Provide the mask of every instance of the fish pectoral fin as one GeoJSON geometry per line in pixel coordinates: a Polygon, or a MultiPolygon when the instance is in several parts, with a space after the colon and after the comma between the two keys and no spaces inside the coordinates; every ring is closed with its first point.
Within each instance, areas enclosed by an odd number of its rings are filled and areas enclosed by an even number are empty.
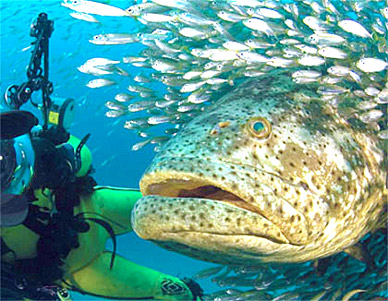
{"type": "MultiPolygon", "coordinates": [[[[377,221],[375,228],[375,230],[382,229],[386,229],[388,224],[387,225],[388,217],[388,206],[386,201],[387,197],[387,195],[384,195],[385,200],[384,204],[384,208],[377,221]]],[[[388,181],[388,175],[387,177],[387,183],[388,181]]]]}
{"type": "Polygon", "coordinates": [[[363,246],[362,244],[358,243],[355,244],[345,249],[344,248],[344,252],[350,256],[367,264],[368,266],[373,268],[374,263],[373,260],[370,255],[363,246]]]}

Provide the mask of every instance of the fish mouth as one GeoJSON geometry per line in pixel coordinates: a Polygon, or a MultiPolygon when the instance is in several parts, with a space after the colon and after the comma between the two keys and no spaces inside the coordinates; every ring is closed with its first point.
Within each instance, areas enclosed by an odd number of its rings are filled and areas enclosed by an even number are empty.
{"type": "Polygon", "coordinates": [[[208,254],[214,254],[223,253],[238,259],[242,253],[249,258],[268,257],[281,259],[281,255],[276,253],[288,246],[298,246],[283,233],[281,229],[256,206],[232,191],[226,182],[222,183],[213,180],[196,174],[173,170],[160,170],[146,173],[141,180],[140,185],[143,196],[137,203],[132,213],[132,225],[135,232],[141,237],[179,252],[182,245],[191,250],[201,250],[208,254]]]}
{"type": "Polygon", "coordinates": [[[294,208],[280,196],[275,193],[268,184],[263,171],[258,172],[254,175],[247,165],[242,166],[231,162],[215,160],[206,160],[196,157],[179,157],[161,156],[156,159],[143,176],[140,182],[140,189],[143,195],[132,211],[132,227],[138,236],[172,250],[190,255],[193,250],[199,250],[203,259],[216,254],[221,254],[219,262],[223,262],[225,258],[235,258],[236,263],[241,257],[265,261],[280,261],[291,260],[288,252],[292,249],[295,253],[309,243],[308,223],[301,212],[294,208]],[[246,177],[249,170],[253,175],[246,177]]]}
{"type": "Polygon", "coordinates": [[[161,197],[178,198],[180,199],[187,198],[203,199],[227,203],[242,209],[250,211],[263,216],[258,209],[233,193],[225,190],[221,188],[202,181],[197,183],[194,181],[189,181],[173,179],[162,183],[154,183],[147,187],[147,193],[144,195],[157,195],[161,197]]]}

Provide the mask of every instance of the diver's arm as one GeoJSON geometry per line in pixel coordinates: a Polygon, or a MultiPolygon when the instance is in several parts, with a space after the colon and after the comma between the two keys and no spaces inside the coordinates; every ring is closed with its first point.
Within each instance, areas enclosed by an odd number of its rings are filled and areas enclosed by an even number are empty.
{"type": "Polygon", "coordinates": [[[194,300],[191,291],[185,283],[179,279],[133,263],[120,256],[116,255],[115,261],[112,269],[110,269],[111,258],[112,254],[109,252],[104,252],[88,265],[74,273],[66,280],[81,291],[107,298],[140,299],[154,299],[177,300],[194,300]]]}
{"type": "MultiPolygon", "coordinates": [[[[99,212],[111,225],[116,235],[132,231],[131,222],[131,213],[135,203],[142,196],[139,190],[132,189],[96,186],[90,198],[90,202],[95,206],[97,206],[99,212]]],[[[81,210],[88,213],[87,203],[91,204],[86,199],[83,203],[87,206],[81,210]]]]}

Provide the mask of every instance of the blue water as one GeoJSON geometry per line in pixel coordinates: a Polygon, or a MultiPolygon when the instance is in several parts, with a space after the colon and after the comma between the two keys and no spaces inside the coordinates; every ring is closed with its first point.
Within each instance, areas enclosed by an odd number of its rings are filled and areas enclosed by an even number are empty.
{"type": "MultiPolygon", "coordinates": [[[[93,154],[93,165],[96,170],[94,177],[100,185],[108,185],[122,187],[137,187],[142,174],[151,161],[154,155],[152,148],[145,148],[138,152],[131,151],[131,146],[139,140],[136,134],[123,128],[124,120],[110,119],[104,116],[107,109],[103,104],[108,100],[112,100],[115,94],[125,91],[125,86],[120,87],[115,86],[98,89],[91,89],[84,86],[87,82],[96,77],[80,73],[76,68],[92,57],[103,57],[120,60],[124,55],[134,55],[140,51],[139,45],[105,46],[92,45],[88,41],[94,34],[116,32],[130,33],[136,31],[136,24],[128,17],[124,25],[114,18],[108,22],[104,21],[104,25],[76,20],[69,15],[70,11],[59,4],[63,1],[47,0],[27,0],[29,1],[0,0],[1,52],[1,92],[3,96],[8,85],[19,85],[27,80],[26,67],[30,58],[32,48],[22,51],[34,40],[29,35],[29,28],[32,20],[36,18],[40,12],[47,12],[49,19],[54,20],[54,30],[50,43],[50,79],[54,84],[54,91],[53,96],[74,98],[77,105],[77,111],[71,133],[80,138],[84,137],[88,132],[92,134],[87,144],[93,154]]],[[[175,276],[183,277],[192,275],[200,270],[213,265],[161,249],[149,242],[140,239],[133,233],[118,237],[118,253],[132,261],[144,266],[175,276]]],[[[109,4],[124,8],[133,5],[133,1],[118,1],[112,0],[109,4]]],[[[94,300],[98,298],[72,293],[73,300],[94,300]]],[[[134,76],[140,71],[126,64],[123,68],[134,76]]],[[[212,288],[210,282],[200,282],[206,291],[212,288]]],[[[40,100],[40,92],[35,92],[34,100],[40,100]]],[[[30,105],[24,105],[22,109],[31,109],[30,105]]],[[[128,79],[127,85],[131,84],[128,79]]]]}

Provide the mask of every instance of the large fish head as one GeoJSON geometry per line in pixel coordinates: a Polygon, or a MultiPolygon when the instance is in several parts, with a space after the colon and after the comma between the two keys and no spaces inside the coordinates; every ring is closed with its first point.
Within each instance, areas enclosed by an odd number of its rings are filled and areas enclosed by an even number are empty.
{"type": "Polygon", "coordinates": [[[227,264],[252,264],[256,262],[294,262],[305,261],[334,254],[352,245],[375,226],[383,206],[384,176],[380,166],[384,156],[376,146],[376,140],[369,135],[355,130],[331,108],[319,100],[318,95],[294,85],[288,76],[277,76],[246,82],[222,98],[207,111],[195,118],[167,143],[141,179],[140,188],[144,196],[134,207],[132,219],[133,228],[140,237],[150,240],[168,249],[204,260],[227,264]],[[297,101],[298,98],[310,100],[305,102],[297,101]]]}

